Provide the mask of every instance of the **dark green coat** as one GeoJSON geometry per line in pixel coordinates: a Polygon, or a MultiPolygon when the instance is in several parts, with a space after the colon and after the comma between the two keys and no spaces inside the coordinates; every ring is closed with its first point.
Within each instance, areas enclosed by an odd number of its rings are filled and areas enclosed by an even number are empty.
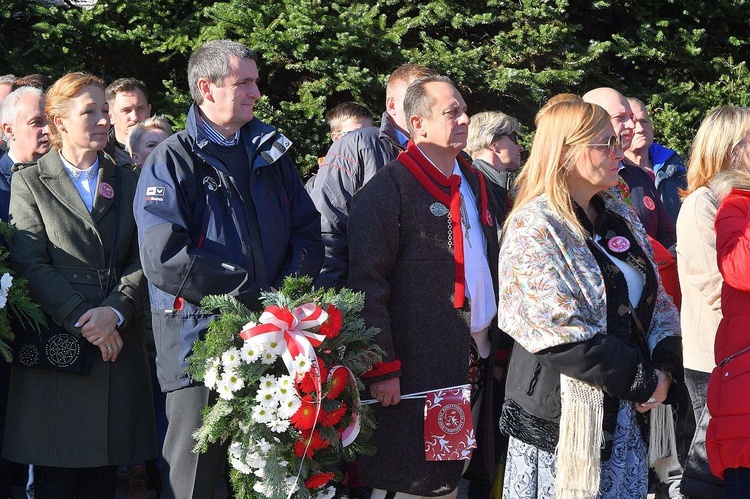
{"type": "Polygon", "coordinates": [[[11,378],[3,457],[12,461],[62,467],[91,467],[139,462],[156,455],[153,408],[142,320],[140,310],[147,292],[146,283],[140,264],[132,205],[138,174],[124,167],[116,167],[99,154],[99,185],[106,181],[115,191],[113,199],[106,199],[97,191],[92,212],[88,211],[64,167],[57,150],[53,149],[35,165],[13,174],[9,217],[18,230],[11,247],[11,259],[18,275],[27,279],[31,296],[53,320],[75,334],[81,333],[74,325],[83,313],[93,307],[111,305],[123,315],[124,323],[119,329],[124,346],[115,363],[104,362],[97,350],[91,373],[81,376],[14,366],[11,378]],[[121,202],[119,234],[116,251],[117,285],[107,297],[95,270],[107,269],[115,236],[116,218],[115,203],[121,202]],[[115,181],[115,168],[120,178],[119,185],[115,181]]]}

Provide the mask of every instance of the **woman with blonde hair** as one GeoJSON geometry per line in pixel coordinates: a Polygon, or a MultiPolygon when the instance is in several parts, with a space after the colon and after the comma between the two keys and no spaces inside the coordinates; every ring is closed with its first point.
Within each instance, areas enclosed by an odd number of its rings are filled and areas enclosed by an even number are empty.
{"type": "Polygon", "coordinates": [[[712,185],[719,174],[740,167],[747,167],[745,156],[748,150],[747,137],[750,132],[750,108],[723,106],[712,111],[704,118],[694,139],[687,168],[687,187],[683,193],[683,203],[676,224],[678,269],[683,301],[680,317],[683,339],[685,382],[689,392],[697,426],[682,481],[682,489],[687,496],[704,498],[723,497],[721,482],[709,472],[704,437],[711,417],[705,406],[709,376],[716,364],[714,360],[714,343],[717,329],[722,318],[721,288],[723,280],[717,264],[716,237],[714,226],[718,206],[717,191],[718,185],[712,185]]]}
{"type": "Polygon", "coordinates": [[[673,382],[681,382],[680,341],[677,311],[661,285],[646,235],[634,212],[610,191],[618,183],[618,164],[624,153],[607,115],[601,107],[575,99],[556,102],[539,115],[531,154],[518,180],[519,194],[505,225],[499,264],[499,326],[516,341],[511,358],[500,426],[510,437],[503,498],[602,497],[647,497],[649,464],[674,456],[670,409],[663,405],[673,394],[673,382]],[[645,418],[650,413],[651,439],[645,418]]]}
{"type": "Polygon", "coordinates": [[[38,163],[14,173],[9,215],[17,230],[11,244],[11,260],[18,274],[27,280],[30,294],[46,314],[47,322],[85,340],[77,343],[82,350],[90,345],[96,351],[88,373],[82,375],[40,368],[32,362],[12,367],[3,457],[11,461],[34,464],[35,498],[115,498],[116,465],[143,461],[156,455],[155,429],[141,310],[147,290],[140,262],[132,206],[138,173],[113,165],[103,154],[109,128],[108,108],[101,79],[85,73],[70,73],[57,80],[47,92],[45,108],[53,147],[38,163]]]}

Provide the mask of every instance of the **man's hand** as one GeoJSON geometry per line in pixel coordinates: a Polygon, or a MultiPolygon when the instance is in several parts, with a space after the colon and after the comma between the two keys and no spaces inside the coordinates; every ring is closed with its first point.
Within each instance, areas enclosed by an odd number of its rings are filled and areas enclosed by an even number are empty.
{"type": "Polygon", "coordinates": [[[374,383],[370,386],[370,390],[372,397],[379,401],[384,406],[394,405],[399,403],[401,399],[400,388],[400,378],[393,378],[385,381],[374,383]]]}

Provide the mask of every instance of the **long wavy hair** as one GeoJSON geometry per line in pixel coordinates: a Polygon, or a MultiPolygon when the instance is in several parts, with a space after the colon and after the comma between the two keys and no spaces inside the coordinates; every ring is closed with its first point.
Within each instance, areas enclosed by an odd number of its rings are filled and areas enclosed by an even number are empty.
{"type": "Polygon", "coordinates": [[[707,186],[717,173],[734,168],[738,163],[748,146],[747,141],[743,140],[750,132],[750,108],[733,106],[723,106],[709,112],[703,120],[694,138],[687,166],[687,187],[681,193],[683,199],[700,187],[707,186]]]}
{"type": "Polygon", "coordinates": [[[597,138],[610,122],[610,116],[602,107],[576,99],[559,101],[547,107],[537,118],[537,129],[532,145],[530,155],[517,180],[518,191],[513,208],[506,221],[506,226],[514,214],[538,196],[544,194],[552,210],[564,220],[573,232],[584,238],[586,231],[578,221],[568,187],[567,177],[575,164],[579,161],[588,144],[597,138]]]}

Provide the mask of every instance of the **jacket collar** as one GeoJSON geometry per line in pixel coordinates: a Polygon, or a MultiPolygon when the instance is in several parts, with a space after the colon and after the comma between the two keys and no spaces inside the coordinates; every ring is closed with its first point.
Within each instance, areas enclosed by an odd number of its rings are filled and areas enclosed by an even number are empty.
{"type": "MultiPolygon", "coordinates": [[[[272,126],[266,124],[257,118],[254,118],[240,128],[240,139],[247,152],[253,169],[271,164],[278,160],[290,149],[292,142],[272,126]]],[[[222,162],[204,150],[209,143],[209,138],[197,123],[202,119],[199,108],[196,104],[192,104],[187,116],[187,124],[186,129],[189,135],[194,138],[195,142],[194,152],[210,164],[225,174],[229,174],[222,162]]]]}
{"type": "Polygon", "coordinates": [[[97,188],[91,213],[89,213],[75,186],[68,175],[60,158],[58,150],[53,148],[38,161],[38,169],[40,181],[47,186],[51,193],[58,199],[72,212],[82,219],[96,223],[106,214],[113,205],[119,193],[114,191],[115,179],[115,167],[100,150],[98,154],[99,166],[97,188]],[[109,199],[102,194],[104,184],[108,184],[114,195],[109,199]]]}

